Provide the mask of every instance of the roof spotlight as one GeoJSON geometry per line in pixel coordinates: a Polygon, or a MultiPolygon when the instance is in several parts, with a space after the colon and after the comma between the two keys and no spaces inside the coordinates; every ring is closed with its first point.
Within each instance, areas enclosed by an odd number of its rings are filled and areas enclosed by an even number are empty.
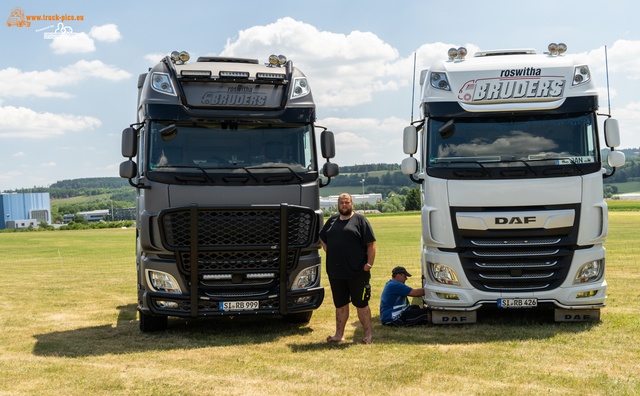
{"type": "Polygon", "coordinates": [[[558,53],[561,54],[565,53],[567,50],[567,45],[563,43],[559,43],[557,47],[558,53]]]}
{"type": "Polygon", "coordinates": [[[558,51],[558,45],[556,43],[552,43],[548,45],[548,50],[550,54],[556,54],[558,51]]]}
{"type": "Polygon", "coordinates": [[[278,56],[274,54],[270,55],[268,60],[271,65],[276,65],[278,62],[278,56]]]}
{"type": "Polygon", "coordinates": [[[183,62],[185,62],[189,60],[190,58],[189,52],[183,51],[179,53],[179,59],[183,62]]]}
{"type": "Polygon", "coordinates": [[[179,61],[180,52],[176,51],[172,51],[174,52],[171,52],[171,60],[175,61],[173,62],[179,61]]]}
{"type": "Polygon", "coordinates": [[[451,60],[452,60],[458,56],[458,52],[456,48],[450,48],[448,51],[448,55],[451,60]]]}
{"type": "Polygon", "coordinates": [[[278,58],[278,63],[279,65],[283,65],[287,62],[287,58],[283,55],[279,55],[278,58]]]}
{"type": "Polygon", "coordinates": [[[464,47],[459,47],[457,51],[458,56],[462,59],[466,56],[468,52],[466,48],[464,47]]]}

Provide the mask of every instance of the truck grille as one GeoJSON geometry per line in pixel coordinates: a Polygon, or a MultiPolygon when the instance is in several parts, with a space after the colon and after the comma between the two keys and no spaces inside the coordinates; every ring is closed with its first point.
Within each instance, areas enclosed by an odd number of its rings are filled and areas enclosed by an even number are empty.
{"type": "MultiPolygon", "coordinates": [[[[247,209],[241,210],[205,209],[199,208],[198,213],[198,247],[237,247],[246,246],[271,247],[280,245],[280,209],[247,209]]],[[[188,207],[181,210],[170,210],[162,213],[160,222],[164,235],[163,241],[169,249],[189,248],[191,233],[190,225],[191,215],[188,207]]],[[[314,212],[308,210],[304,211],[290,207],[287,218],[287,244],[292,247],[304,245],[310,243],[313,236],[314,212]]]]}
{"type": "MultiPolygon", "coordinates": [[[[218,251],[214,252],[200,251],[198,254],[198,272],[223,271],[236,271],[234,270],[246,271],[279,270],[280,260],[280,253],[277,249],[270,251],[218,251]]],[[[190,251],[180,252],[181,264],[183,272],[190,272],[192,263],[190,251]]],[[[287,260],[287,268],[291,269],[295,263],[295,252],[289,250],[287,260]]]]}
{"type": "MultiPolygon", "coordinates": [[[[572,227],[547,230],[542,228],[538,229],[488,230],[460,230],[454,221],[454,231],[456,235],[457,250],[467,278],[476,289],[487,291],[497,291],[509,293],[549,290],[559,287],[566,278],[573,256],[573,252],[576,248],[579,211],[579,205],[564,205],[560,207],[545,207],[527,208],[527,211],[571,209],[576,210],[575,223],[572,227]]],[[[456,213],[468,211],[478,212],[478,208],[452,208],[452,218],[456,219],[456,213]]],[[[522,208],[500,208],[500,211],[522,211],[522,208]]]]}

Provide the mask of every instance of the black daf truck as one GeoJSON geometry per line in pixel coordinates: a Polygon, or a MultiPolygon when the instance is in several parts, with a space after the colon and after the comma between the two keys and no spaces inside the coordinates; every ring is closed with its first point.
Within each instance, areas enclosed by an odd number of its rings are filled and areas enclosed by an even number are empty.
{"type": "Polygon", "coordinates": [[[175,51],[138,78],[137,122],[124,130],[122,137],[122,155],[129,159],[120,165],[120,176],[128,179],[136,189],[137,220],[136,224],[138,304],[141,331],[165,330],[168,317],[200,317],[222,315],[279,314],[289,322],[306,323],[323,301],[324,289],[320,285],[319,231],[322,224],[318,190],[338,174],[338,166],[328,161],[335,155],[334,135],[325,129],[320,137],[326,182],[320,177],[316,150],[315,123],[315,106],[307,77],[283,56],[271,56],[268,63],[261,64],[255,59],[220,57],[201,57],[195,62],[189,62],[189,53],[175,51]]]}

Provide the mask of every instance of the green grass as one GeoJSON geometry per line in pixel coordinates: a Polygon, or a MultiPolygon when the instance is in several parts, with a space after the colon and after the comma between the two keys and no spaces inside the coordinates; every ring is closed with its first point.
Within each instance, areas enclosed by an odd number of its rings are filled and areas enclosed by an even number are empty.
{"type": "Polygon", "coordinates": [[[369,217],[377,238],[378,253],[372,275],[373,296],[371,304],[374,317],[374,344],[366,346],[357,342],[364,336],[353,309],[347,327],[345,344],[328,345],[322,341],[335,329],[334,311],[328,287],[325,301],[307,326],[286,325],[277,317],[230,317],[202,320],[170,319],[167,332],[141,334],[136,319],[136,279],[134,253],[135,230],[114,229],[58,232],[0,234],[0,372],[0,395],[279,395],[283,394],[328,395],[428,394],[433,395],[640,395],[640,245],[640,212],[611,212],[607,252],[608,307],[603,310],[600,323],[554,323],[549,312],[513,311],[492,316],[480,312],[478,324],[451,327],[427,326],[404,329],[387,328],[378,324],[379,295],[394,266],[402,265],[415,275],[408,284],[418,286],[420,270],[420,214],[369,217]]]}
{"type": "Polygon", "coordinates": [[[640,201],[636,200],[607,200],[607,204],[610,211],[636,211],[640,210],[640,201]]]}
{"type": "Polygon", "coordinates": [[[604,186],[611,185],[609,186],[614,186],[618,188],[618,190],[617,194],[635,193],[640,192],[640,181],[636,180],[634,181],[630,181],[623,183],[610,183],[604,184],[604,186]]]}

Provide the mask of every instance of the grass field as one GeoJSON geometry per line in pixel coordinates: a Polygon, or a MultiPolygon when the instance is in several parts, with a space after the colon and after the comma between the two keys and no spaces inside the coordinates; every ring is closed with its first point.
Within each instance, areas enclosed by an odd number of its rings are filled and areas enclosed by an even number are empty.
{"type": "MultiPolygon", "coordinates": [[[[79,231],[0,234],[0,365],[0,395],[271,395],[292,394],[315,395],[376,395],[380,394],[437,395],[640,395],[640,233],[640,212],[611,212],[607,255],[608,304],[600,322],[555,324],[549,312],[509,311],[493,317],[480,312],[478,324],[457,326],[425,326],[406,329],[385,328],[379,324],[378,309],[379,295],[394,266],[403,265],[416,275],[420,274],[419,254],[420,224],[418,215],[370,217],[378,242],[378,253],[372,274],[374,326],[374,344],[360,345],[363,334],[353,308],[346,332],[347,341],[340,345],[328,345],[322,341],[334,330],[334,312],[328,287],[326,300],[307,326],[285,325],[279,318],[255,317],[215,318],[204,320],[170,319],[167,332],[146,334],[139,332],[135,308],[134,230],[111,229],[79,231]]],[[[419,275],[408,282],[417,287],[419,275]]]]}

